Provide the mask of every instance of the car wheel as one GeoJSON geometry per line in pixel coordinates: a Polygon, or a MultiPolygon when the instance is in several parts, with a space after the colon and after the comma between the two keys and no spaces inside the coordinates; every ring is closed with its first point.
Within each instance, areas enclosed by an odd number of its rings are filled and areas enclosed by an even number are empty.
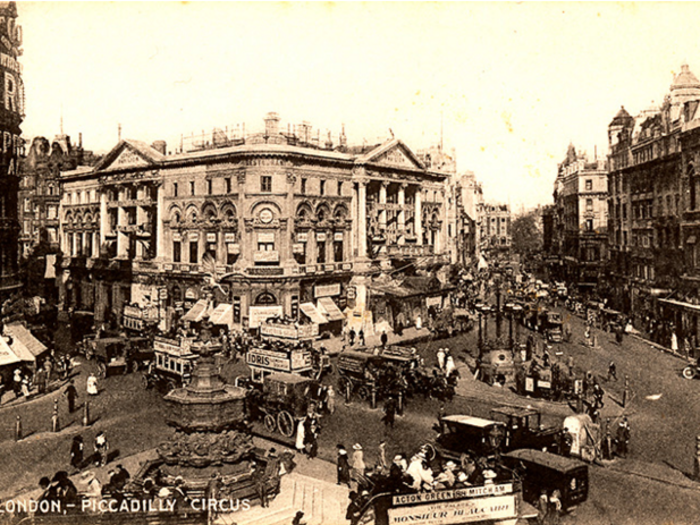
{"type": "Polygon", "coordinates": [[[283,436],[288,437],[293,437],[295,429],[295,424],[294,419],[289,412],[283,411],[278,414],[277,419],[277,424],[280,432],[283,436]]]}
{"type": "Polygon", "coordinates": [[[682,372],[682,376],[686,379],[693,379],[695,376],[695,368],[690,366],[684,368],[682,372]]]}
{"type": "Polygon", "coordinates": [[[266,414],[264,417],[264,424],[265,428],[268,432],[273,433],[275,432],[277,428],[277,424],[274,416],[270,415],[271,414],[266,414]]]}

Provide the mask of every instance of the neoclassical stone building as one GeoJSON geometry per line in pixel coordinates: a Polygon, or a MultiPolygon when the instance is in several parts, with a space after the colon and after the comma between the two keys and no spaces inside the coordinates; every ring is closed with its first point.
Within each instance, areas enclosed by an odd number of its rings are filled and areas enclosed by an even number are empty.
{"type": "Polygon", "coordinates": [[[373,276],[390,269],[401,269],[448,262],[445,188],[449,175],[426,167],[403,142],[394,138],[376,146],[348,147],[343,133],[337,146],[312,139],[306,125],[295,131],[280,132],[278,115],[267,114],[264,132],[239,138],[215,133],[211,142],[191,151],[167,155],[163,141],[151,145],[124,139],[95,167],[62,172],[61,230],[60,237],[63,254],[60,299],[64,312],[92,312],[97,322],[109,318],[122,321],[123,315],[159,319],[166,328],[178,317],[191,310],[203,296],[202,286],[212,280],[222,283],[215,291],[217,302],[231,305],[234,325],[255,326],[268,315],[282,314],[296,319],[311,308],[336,319],[346,307],[350,318],[367,322],[368,292],[373,276]]]}

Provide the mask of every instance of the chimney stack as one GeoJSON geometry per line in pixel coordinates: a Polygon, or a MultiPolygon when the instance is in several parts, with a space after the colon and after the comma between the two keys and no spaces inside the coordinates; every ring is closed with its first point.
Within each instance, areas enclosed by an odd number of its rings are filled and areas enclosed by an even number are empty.
{"type": "Polygon", "coordinates": [[[271,137],[279,134],[278,128],[280,120],[279,115],[275,112],[269,112],[264,119],[265,123],[265,136],[271,137]]]}
{"type": "Polygon", "coordinates": [[[158,151],[163,155],[166,155],[167,148],[167,144],[166,141],[161,140],[157,140],[152,143],[152,148],[158,151]]]}

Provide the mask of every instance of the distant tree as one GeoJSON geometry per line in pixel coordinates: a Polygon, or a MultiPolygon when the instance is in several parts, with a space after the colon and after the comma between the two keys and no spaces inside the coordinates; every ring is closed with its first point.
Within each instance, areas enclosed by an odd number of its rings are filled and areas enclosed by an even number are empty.
{"type": "Polygon", "coordinates": [[[537,218],[535,213],[533,212],[518,217],[514,219],[511,226],[512,240],[512,248],[514,252],[523,255],[529,255],[540,251],[542,247],[542,234],[537,226],[537,218]]]}

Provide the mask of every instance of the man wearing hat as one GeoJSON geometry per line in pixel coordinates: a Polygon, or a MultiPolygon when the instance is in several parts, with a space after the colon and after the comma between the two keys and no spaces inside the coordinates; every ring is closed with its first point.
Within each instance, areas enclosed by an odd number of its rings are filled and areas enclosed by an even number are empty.
{"type": "Polygon", "coordinates": [[[267,452],[267,464],[265,470],[265,476],[266,482],[269,482],[274,488],[273,492],[276,492],[279,486],[280,480],[280,460],[274,447],[267,452]]]}
{"type": "Polygon", "coordinates": [[[306,523],[303,519],[304,513],[303,511],[298,511],[292,521],[292,525],[306,525],[306,523]]]}
{"type": "Polygon", "coordinates": [[[455,477],[454,472],[456,468],[456,464],[452,461],[448,461],[444,466],[442,472],[435,478],[434,483],[434,488],[439,490],[442,489],[448,489],[453,487],[455,483],[455,477]]]}

